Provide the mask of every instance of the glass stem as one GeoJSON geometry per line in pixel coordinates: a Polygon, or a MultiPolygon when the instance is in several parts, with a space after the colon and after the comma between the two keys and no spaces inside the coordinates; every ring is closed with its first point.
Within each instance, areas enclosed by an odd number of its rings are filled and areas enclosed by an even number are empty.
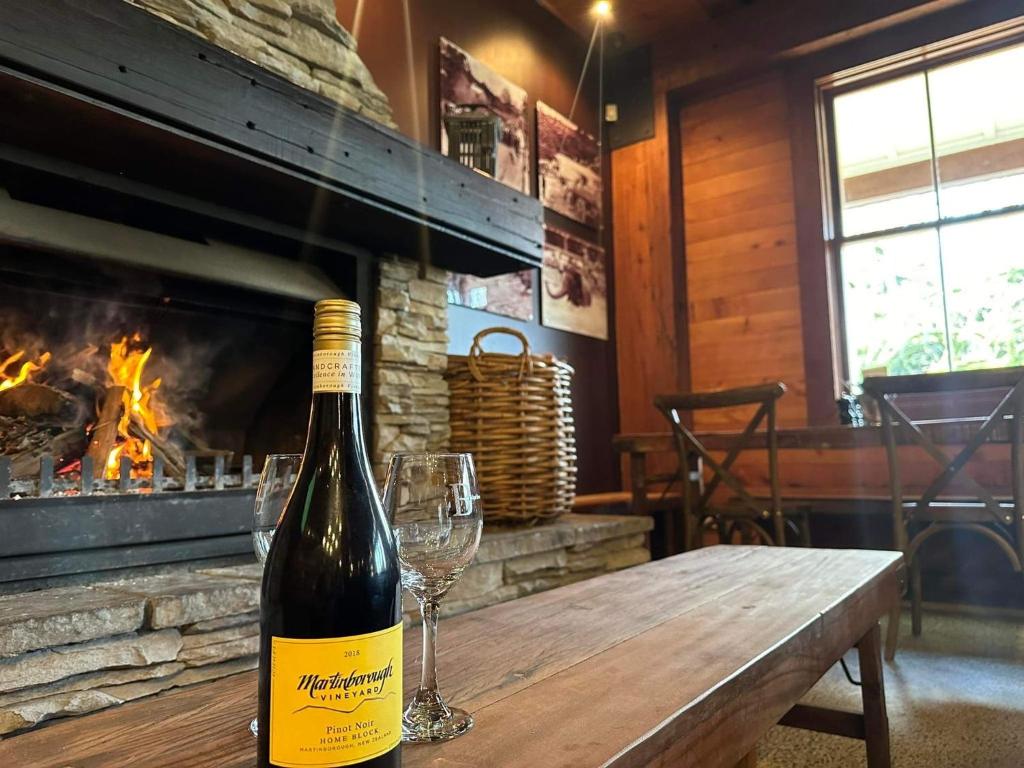
{"type": "Polygon", "coordinates": [[[424,600],[419,603],[422,617],[423,637],[422,666],[420,687],[421,692],[437,693],[436,660],[435,654],[436,650],[437,622],[439,610],[439,604],[432,600],[424,600]]]}

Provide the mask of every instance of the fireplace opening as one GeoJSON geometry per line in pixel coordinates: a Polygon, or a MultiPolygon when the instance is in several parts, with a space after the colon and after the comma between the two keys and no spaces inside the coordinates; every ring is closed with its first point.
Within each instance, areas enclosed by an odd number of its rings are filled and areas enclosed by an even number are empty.
{"type": "MultiPolygon", "coordinates": [[[[192,302],[189,296],[160,291],[156,297],[131,291],[122,270],[118,283],[102,291],[99,276],[45,286],[8,271],[0,274],[4,298],[0,311],[0,415],[7,436],[2,453],[11,459],[12,483],[38,474],[40,456],[52,456],[56,475],[65,480],[78,476],[83,459],[91,459],[99,482],[119,480],[122,459],[128,461],[131,482],[150,478],[159,458],[168,487],[180,486],[184,480],[185,456],[222,458],[226,470],[239,469],[242,456],[295,448],[295,437],[304,431],[303,414],[308,396],[292,371],[300,360],[309,356],[307,308],[278,305],[263,315],[192,302]]],[[[78,483],[59,482],[51,494],[74,493],[78,483]]],[[[170,287],[147,277],[148,289],[170,287]]],[[[76,265],[78,274],[87,271],[85,265],[76,265]]]]}
{"type": "MultiPolygon", "coordinates": [[[[234,286],[199,275],[182,276],[180,262],[163,271],[133,265],[130,258],[107,260],[7,245],[0,247],[0,585],[122,568],[248,552],[255,477],[267,452],[301,452],[309,406],[310,300],[293,297],[284,285],[274,294],[234,286]]],[[[353,296],[349,271],[317,268],[320,291],[353,296]]],[[[310,265],[275,257],[274,265],[308,278],[310,265]]],[[[216,275],[214,248],[209,272],[216,275]]]]}

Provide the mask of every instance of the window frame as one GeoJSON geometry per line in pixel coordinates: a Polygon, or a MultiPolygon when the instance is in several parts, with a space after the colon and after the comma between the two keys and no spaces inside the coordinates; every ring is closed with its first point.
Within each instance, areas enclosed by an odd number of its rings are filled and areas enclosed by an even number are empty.
{"type": "MultiPolygon", "coordinates": [[[[942,227],[1024,212],[1024,203],[966,215],[943,217],[937,197],[936,218],[925,222],[845,236],[843,232],[841,183],[838,165],[834,101],[844,94],[892,81],[1024,43],[1024,19],[1017,19],[1013,23],[973,32],[819,78],[814,81],[814,98],[818,131],[818,159],[820,172],[824,243],[829,279],[830,302],[834,326],[832,331],[833,357],[842,382],[836,382],[836,390],[843,381],[855,386],[860,382],[850,382],[850,376],[841,259],[842,246],[848,243],[926,230],[935,230],[940,240],[942,227]]],[[[937,195],[941,192],[934,145],[930,143],[932,176],[937,195]]]]}

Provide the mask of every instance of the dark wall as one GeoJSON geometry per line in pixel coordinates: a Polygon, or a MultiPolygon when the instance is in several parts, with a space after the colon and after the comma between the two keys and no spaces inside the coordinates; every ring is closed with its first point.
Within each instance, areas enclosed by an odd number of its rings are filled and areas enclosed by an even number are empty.
{"type": "MultiPolygon", "coordinates": [[[[336,0],[340,22],[357,37],[361,57],[391,102],[400,131],[434,148],[439,145],[438,68],[438,38],[444,36],[527,91],[531,108],[530,131],[535,132],[534,105],[539,99],[565,114],[569,113],[588,45],[532,0],[336,0]]],[[[509,326],[525,333],[536,353],[554,353],[575,367],[574,394],[580,467],[579,491],[584,493],[619,488],[617,464],[611,450],[611,437],[617,429],[614,341],[606,342],[467,308],[449,307],[450,353],[467,354],[475,334],[486,327],[509,326]]],[[[596,76],[586,81],[573,120],[592,133],[598,124],[596,76]]],[[[547,223],[591,240],[603,240],[605,235],[582,227],[547,210],[547,223]]],[[[510,338],[487,340],[486,349],[516,353],[519,344],[510,338]]],[[[540,318],[539,285],[535,285],[535,317],[540,318]]],[[[611,221],[606,199],[605,221],[611,221]]],[[[536,196],[536,177],[531,188],[536,196]]],[[[615,325],[609,316],[610,332],[615,325]]],[[[532,163],[536,161],[534,141],[532,163]]]]}

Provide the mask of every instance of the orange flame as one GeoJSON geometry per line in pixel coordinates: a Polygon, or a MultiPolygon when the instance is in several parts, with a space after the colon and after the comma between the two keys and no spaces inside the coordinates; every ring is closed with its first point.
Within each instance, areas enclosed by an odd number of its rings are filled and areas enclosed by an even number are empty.
{"type": "Polygon", "coordinates": [[[112,384],[125,387],[122,415],[118,425],[118,434],[122,440],[108,453],[104,472],[106,479],[116,479],[120,473],[119,465],[122,455],[132,459],[132,477],[147,477],[152,475],[152,447],[148,439],[141,439],[131,434],[130,427],[133,420],[137,420],[151,433],[156,435],[171,422],[157,398],[157,392],[161,384],[161,378],[156,378],[148,383],[143,384],[143,371],[152,354],[152,347],[141,350],[141,336],[136,332],[130,341],[126,336],[111,345],[108,374],[112,384]]]}
{"type": "Polygon", "coordinates": [[[45,367],[51,356],[49,352],[45,352],[40,355],[37,362],[25,361],[19,368],[16,374],[7,374],[7,368],[23,359],[26,350],[20,350],[1,362],[0,363],[0,391],[10,389],[30,380],[34,374],[45,367]]]}

